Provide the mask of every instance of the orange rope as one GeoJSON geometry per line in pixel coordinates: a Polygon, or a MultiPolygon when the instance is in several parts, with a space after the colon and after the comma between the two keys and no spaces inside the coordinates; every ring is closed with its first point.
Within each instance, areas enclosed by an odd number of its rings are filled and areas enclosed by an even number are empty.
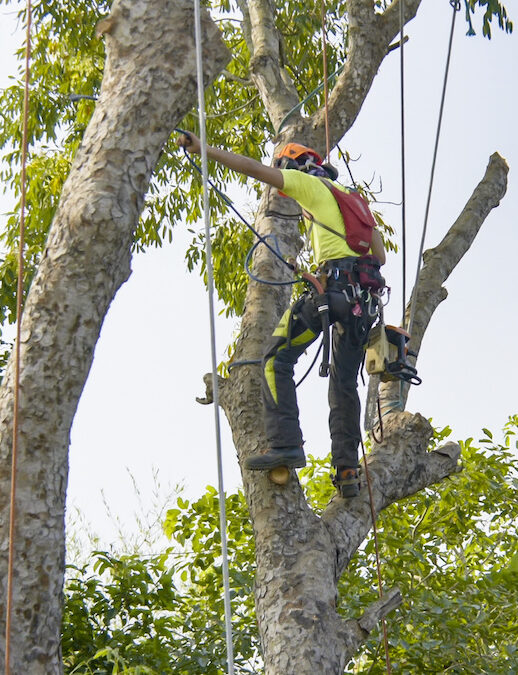
{"type": "Polygon", "coordinates": [[[31,0],[27,0],[27,16],[25,78],[23,109],[23,128],[21,168],[21,194],[20,219],[17,294],[17,319],[16,342],[14,356],[14,400],[11,469],[11,481],[8,560],[7,583],[6,627],[5,644],[5,674],[10,675],[10,646],[12,609],[15,515],[16,475],[19,428],[20,359],[21,327],[21,320],[23,301],[23,286],[24,264],[26,188],[26,172],[28,141],[28,117],[29,99],[30,59],[31,45],[30,41],[32,8],[31,7],[31,0]]]}
{"type": "MultiPolygon", "coordinates": [[[[361,442],[364,468],[369,495],[370,508],[375,548],[376,561],[378,585],[379,597],[383,598],[383,592],[381,570],[376,520],[373,502],[373,497],[369,470],[363,440],[361,442]]],[[[391,675],[391,667],[389,651],[388,638],[386,623],[384,618],[382,618],[382,623],[384,642],[385,652],[386,668],[388,675],[391,675]]]]}
{"type": "Polygon", "coordinates": [[[330,158],[330,136],[329,129],[328,106],[328,96],[329,92],[328,85],[328,75],[327,52],[326,32],[325,25],[325,0],[321,0],[321,7],[322,37],[323,65],[324,89],[325,128],[326,140],[326,157],[328,162],[330,158]]]}

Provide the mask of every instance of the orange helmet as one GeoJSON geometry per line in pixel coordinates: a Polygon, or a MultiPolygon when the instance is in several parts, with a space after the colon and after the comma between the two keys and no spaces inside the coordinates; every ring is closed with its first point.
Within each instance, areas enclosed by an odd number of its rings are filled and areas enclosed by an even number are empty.
{"type": "Polygon", "coordinates": [[[283,147],[275,158],[275,165],[281,168],[288,168],[289,160],[293,160],[298,166],[299,164],[298,159],[305,155],[309,155],[317,165],[321,165],[323,162],[323,158],[314,150],[301,144],[295,143],[288,143],[283,147]]]}

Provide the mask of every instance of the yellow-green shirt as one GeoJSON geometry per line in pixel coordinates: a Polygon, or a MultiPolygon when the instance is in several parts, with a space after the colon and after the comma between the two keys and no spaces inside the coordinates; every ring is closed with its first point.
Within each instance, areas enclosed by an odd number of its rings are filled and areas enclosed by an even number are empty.
{"type": "MultiPolygon", "coordinates": [[[[305,228],[311,232],[311,241],[316,261],[319,265],[325,261],[350,256],[359,256],[359,254],[353,251],[342,237],[345,233],[344,222],[338,205],[331,191],[319,178],[293,169],[282,169],[284,184],[282,192],[297,201],[303,209],[312,214],[314,218],[337,232],[340,237],[304,217],[305,228]]],[[[341,190],[346,191],[344,187],[333,181],[334,186],[341,190]]]]}

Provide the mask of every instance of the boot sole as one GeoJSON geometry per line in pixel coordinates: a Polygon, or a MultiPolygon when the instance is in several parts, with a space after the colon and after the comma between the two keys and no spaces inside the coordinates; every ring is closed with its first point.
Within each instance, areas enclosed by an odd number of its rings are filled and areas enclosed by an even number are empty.
{"type": "Polygon", "coordinates": [[[280,467],[284,466],[288,468],[302,468],[306,466],[306,462],[305,458],[300,460],[282,461],[273,461],[268,464],[264,464],[260,467],[250,466],[244,465],[248,470],[257,471],[269,470],[280,467]]]}

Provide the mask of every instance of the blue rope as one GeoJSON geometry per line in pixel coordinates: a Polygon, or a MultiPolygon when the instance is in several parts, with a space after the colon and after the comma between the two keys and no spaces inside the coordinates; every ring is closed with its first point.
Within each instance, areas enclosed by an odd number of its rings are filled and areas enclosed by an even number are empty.
{"type": "MultiPolygon", "coordinates": [[[[291,285],[302,281],[298,279],[292,281],[276,282],[261,279],[253,275],[250,270],[249,265],[252,254],[260,243],[264,244],[272,253],[276,257],[292,272],[296,271],[294,265],[285,260],[280,252],[278,242],[275,235],[270,235],[262,236],[242,215],[235,207],[230,199],[211,180],[207,178],[207,182],[217,194],[259,240],[252,248],[247,255],[245,263],[245,268],[250,277],[257,282],[272,285],[291,285]],[[268,242],[268,238],[274,238],[276,249],[268,242]]],[[[192,166],[202,175],[202,170],[192,158],[184,147],[184,155],[192,166]]],[[[174,130],[188,136],[188,132],[179,128],[174,130]]]]}
{"type": "MultiPolygon", "coordinates": [[[[255,251],[260,244],[265,242],[263,241],[257,241],[252,247],[247,254],[245,261],[245,269],[249,277],[255,281],[261,283],[268,285],[275,286],[293,285],[302,282],[302,279],[298,279],[287,281],[271,281],[260,278],[253,274],[250,268],[251,259],[255,251]]],[[[264,239],[272,238],[280,255],[280,252],[277,238],[275,234],[268,234],[264,239]]]]}

